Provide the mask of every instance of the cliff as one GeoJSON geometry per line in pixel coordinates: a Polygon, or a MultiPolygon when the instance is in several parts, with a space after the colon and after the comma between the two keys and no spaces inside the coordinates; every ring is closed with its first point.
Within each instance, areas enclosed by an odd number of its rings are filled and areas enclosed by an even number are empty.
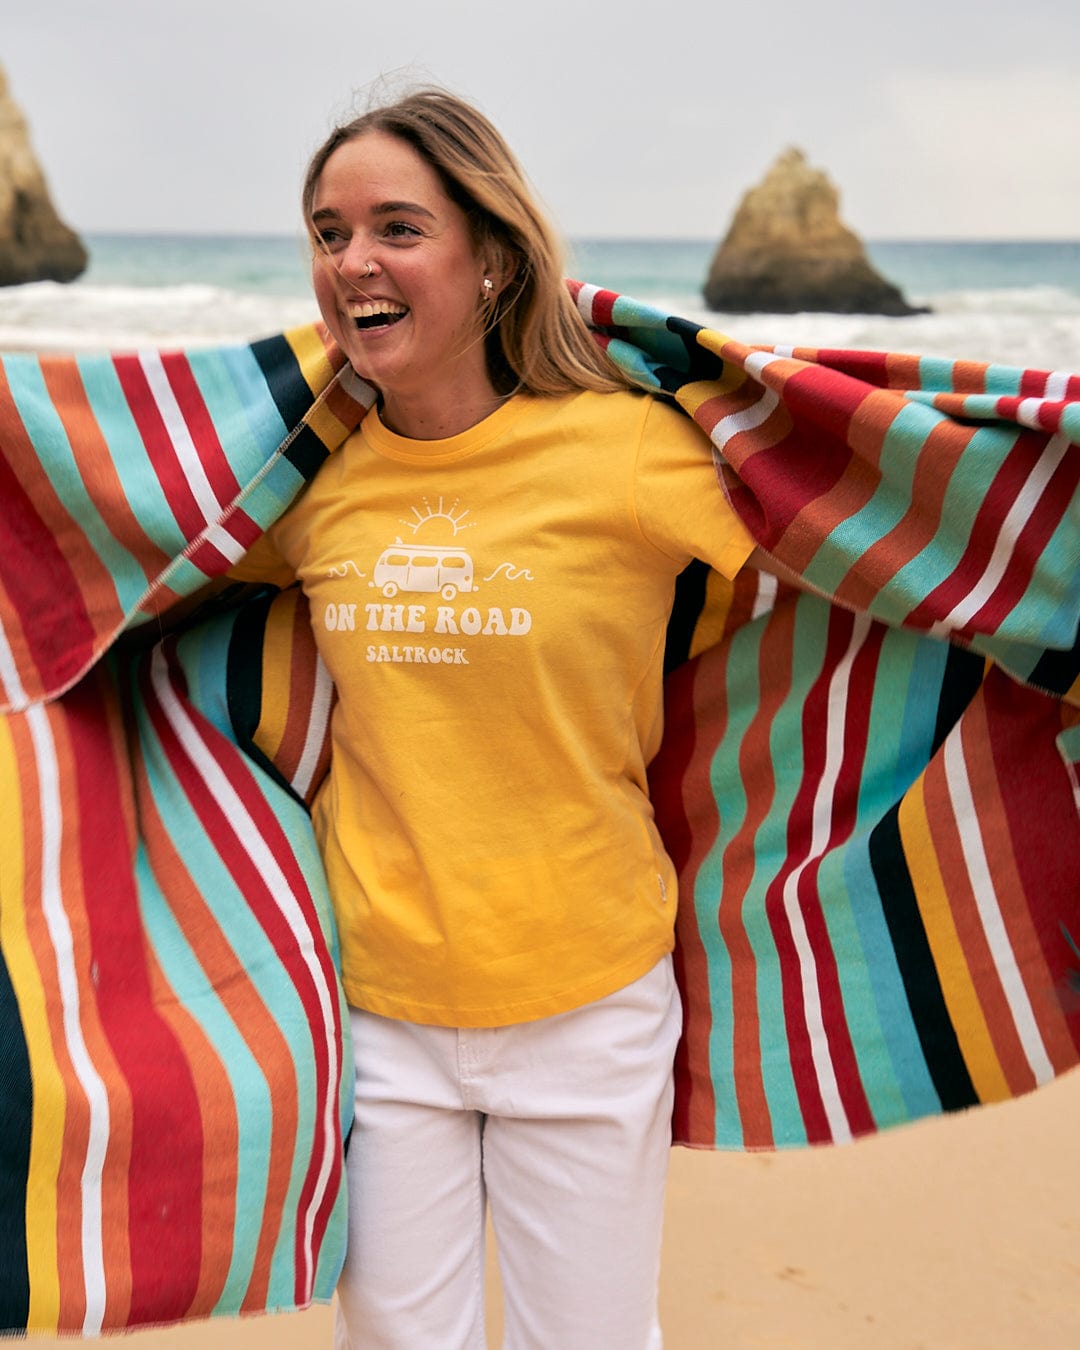
{"type": "Polygon", "coordinates": [[[26,123],[18,107],[10,96],[4,76],[0,70],[0,285],[11,285],[40,280],[71,281],[83,272],[88,260],[87,252],[77,235],[60,220],[52,204],[42,171],[33,152],[26,123]]]}
{"type": "Polygon", "coordinates": [[[839,194],[823,172],[808,165],[801,149],[789,148],[774,163],[762,181],[744,195],[728,231],[713,258],[703,292],[709,309],[731,312],[793,313],[806,311],[902,315],[927,311],[909,305],[898,288],[874,270],[859,239],[839,218],[839,194]]]}

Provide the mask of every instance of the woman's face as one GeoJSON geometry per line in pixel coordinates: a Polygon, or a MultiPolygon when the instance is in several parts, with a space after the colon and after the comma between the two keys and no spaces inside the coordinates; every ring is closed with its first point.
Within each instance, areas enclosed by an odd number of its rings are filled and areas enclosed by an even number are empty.
{"type": "Polygon", "coordinates": [[[372,130],[338,147],[329,158],[315,188],[311,224],[316,236],[312,280],[322,316],[355,370],[379,389],[390,424],[403,431],[408,418],[394,416],[419,401],[490,398],[493,392],[487,372],[481,320],[486,264],[474,245],[464,213],[447,195],[437,174],[408,143],[386,133],[372,130]]]}

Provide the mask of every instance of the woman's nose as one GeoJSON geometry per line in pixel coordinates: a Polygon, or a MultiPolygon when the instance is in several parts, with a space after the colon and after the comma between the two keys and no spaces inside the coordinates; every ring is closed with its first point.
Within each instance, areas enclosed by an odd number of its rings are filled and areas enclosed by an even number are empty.
{"type": "Polygon", "coordinates": [[[358,234],[352,238],[344,252],[339,258],[339,267],[343,275],[351,281],[363,280],[375,274],[378,265],[371,256],[370,241],[367,236],[358,234]]]}

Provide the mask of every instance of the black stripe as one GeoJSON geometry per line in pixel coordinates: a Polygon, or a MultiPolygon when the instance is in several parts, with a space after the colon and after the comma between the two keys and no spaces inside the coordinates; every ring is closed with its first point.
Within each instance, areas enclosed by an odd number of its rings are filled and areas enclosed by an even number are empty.
{"type": "Polygon", "coordinates": [[[946,662],[939,693],[935,728],[931,756],[935,754],[980,689],[985,675],[985,659],[965,648],[949,645],[947,649],[946,662]]]}
{"type": "Polygon", "coordinates": [[[256,744],[253,739],[260,721],[262,705],[262,659],[266,621],[271,606],[279,591],[268,586],[264,592],[244,601],[237,611],[228,645],[226,691],[229,719],[237,746],[306,809],[306,805],[272,761],[256,744]]]}
{"type": "Polygon", "coordinates": [[[1078,631],[1077,638],[1070,650],[1046,650],[1026,680],[1031,686],[1048,693],[1064,695],[1080,677],[1080,631],[1078,631]]]}
{"type": "Polygon", "coordinates": [[[251,343],[251,348],[283,421],[290,432],[299,428],[286,453],[286,457],[308,480],[330,453],[319,437],[310,427],[300,425],[316,401],[293,351],[283,334],[251,343]]]}
{"type": "Polygon", "coordinates": [[[706,380],[718,380],[723,376],[724,362],[720,357],[700,344],[697,336],[704,330],[702,326],[676,316],[670,316],[666,325],[669,331],[678,336],[682,341],[687,353],[686,378],[691,381],[706,380]]]}
{"type": "Polygon", "coordinates": [[[664,667],[665,675],[688,659],[694,631],[705,603],[707,582],[710,569],[707,564],[699,560],[693,560],[676,580],[675,597],[667,628],[664,667]]]}
{"type": "Polygon", "coordinates": [[[29,1307],[29,1280],[26,1235],[26,1208],[33,1098],[29,1059],[21,1020],[6,962],[0,949],[0,1332],[26,1329],[29,1307]]]}
{"type": "Polygon", "coordinates": [[[263,375],[283,421],[290,429],[301,421],[314,402],[312,392],[303,374],[295,353],[283,334],[252,342],[251,350],[263,375]]]}
{"type": "Polygon", "coordinates": [[[899,806],[895,806],[873,829],[869,843],[870,860],[916,1030],[930,1075],[944,1110],[953,1112],[979,1103],[945,1001],[903,851],[898,820],[899,806]]]}

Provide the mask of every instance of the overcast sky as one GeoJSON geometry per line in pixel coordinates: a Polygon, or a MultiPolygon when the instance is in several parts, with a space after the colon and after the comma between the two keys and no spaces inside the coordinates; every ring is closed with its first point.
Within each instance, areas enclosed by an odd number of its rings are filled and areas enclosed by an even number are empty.
{"type": "Polygon", "coordinates": [[[867,0],[729,2],[725,0],[531,0],[387,0],[320,5],[309,0],[5,0],[0,60],[61,214],[78,230],[287,233],[296,230],[298,185],[306,158],[335,122],[347,116],[381,75],[442,83],[477,103],[503,130],[564,233],[572,237],[719,238],[739,199],[787,145],[799,145],[839,188],[843,219],[865,238],[1080,238],[1080,5],[1077,1],[911,0],[890,7],[867,0]]]}

